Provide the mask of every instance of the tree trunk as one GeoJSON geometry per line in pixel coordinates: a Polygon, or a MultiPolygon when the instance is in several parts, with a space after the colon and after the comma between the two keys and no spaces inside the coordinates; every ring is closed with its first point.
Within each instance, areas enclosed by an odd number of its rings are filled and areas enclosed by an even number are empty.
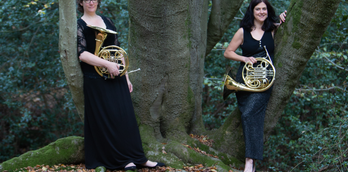
{"type": "Polygon", "coordinates": [[[265,119],[265,134],[266,138],[269,136],[279,119],[298,82],[301,75],[308,61],[315,50],[320,45],[321,38],[331,21],[338,7],[340,0],[303,1],[305,0],[300,1],[292,0],[290,6],[286,24],[279,29],[275,41],[277,47],[275,53],[275,66],[277,69],[277,73],[275,85],[270,100],[265,119]]]}
{"type": "MultiPolygon", "coordinates": [[[[304,0],[292,0],[287,15],[286,22],[281,25],[275,36],[276,49],[275,54],[276,80],[266,112],[265,125],[264,123],[265,138],[268,137],[278,121],[289,99],[292,94],[305,67],[307,62],[318,45],[319,45],[321,38],[335,13],[341,0],[306,1],[304,0]]],[[[221,151],[225,151],[241,160],[245,159],[244,154],[244,142],[242,134],[242,127],[240,119],[240,114],[237,108],[228,118],[222,127],[218,130],[209,133],[210,137],[214,139],[215,143],[215,148],[221,151]]]]}
{"type": "Polygon", "coordinates": [[[189,26],[190,22],[189,1],[184,0],[172,1],[165,1],[157,0],[151,1],[133,0],[129,0],[130,27],[129,36],[129,49],[130,63],[132,68],[141,68],[141,72],[135,73],[130,76],[134,86],[134,91],[132,95],[136,114],[140,119],[142,123],[153,128],[157,139],[180,136],[187,132],[189,128],[189,124],[194,110],[194,96],[192,88],[190,88],[190,34],[194,32],[190,30],[189,26]]]}
{"type": "Polygon", "coordinates": [[[208,55],[212,49],[213,49],[217,42],[219,42],[222,37],[225,33],[228,28],[228,27],[234,18],[242,4],[243,0],[213,0],[212,3],[212,8],[211,13],[208,24],[208,38],[206,50],[206,55],[208,55]]]}
{"type": "Polygon", "coordinates": [[[76,9],[76,1],[66,0],[59,0],[59,42],[60,56],[63,68],[73,99],[79,115],[82,121],[84,121],[84,104],[83,83],[83,77],[79,62],[77,56],[77,30],[76,9]]]}

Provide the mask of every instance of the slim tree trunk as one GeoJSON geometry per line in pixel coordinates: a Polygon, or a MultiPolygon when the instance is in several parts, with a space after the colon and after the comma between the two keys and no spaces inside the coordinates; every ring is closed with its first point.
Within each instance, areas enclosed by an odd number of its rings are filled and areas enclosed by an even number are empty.
{"type": "Polygon", "coordinates": [[[212,2],[211,15],[209,19],[208,25],[208,29],[209,28],[207,37],[208,37],[207,45],[206,50],[206,55],[208,55],[212,49],[213,49],[217,42],[219,42],[222,37],[225,33],[228,28],[228,27],[234,18],[242,4],[243,0],[213,0],[212,2]]]}
{"type": "Polygon", "coordinates": [[[84,121],[84,105],[83,84],[83,77],[77,55],[77,30],[76,7],[76,1],[68,0],[59,0],[59,42],[60,56],[65,75],[76,107],[79,115],[82,121],[84,121]]]}

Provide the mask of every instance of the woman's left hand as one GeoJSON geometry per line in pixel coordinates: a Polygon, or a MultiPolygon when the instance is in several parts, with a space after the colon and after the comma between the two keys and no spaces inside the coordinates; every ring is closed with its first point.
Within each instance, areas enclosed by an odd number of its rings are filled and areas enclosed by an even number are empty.
{"type": "Polygon", "coordinates": [[[285,21],[287,11],[285,10],[284,12],[279,15],[280,20],[280,24],[284,23],[285,21]]]}
{"type": "Polygon", "coordinates": [[[131,82],[128,80],[127,79],[128,86],[130,93],[133,91],[133,87],[131,82]]]}

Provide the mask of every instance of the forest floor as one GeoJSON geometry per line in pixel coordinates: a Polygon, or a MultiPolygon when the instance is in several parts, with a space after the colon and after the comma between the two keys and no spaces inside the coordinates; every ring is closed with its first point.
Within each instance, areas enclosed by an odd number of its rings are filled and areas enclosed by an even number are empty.
{"type": "MultiPolygon", "coordinates": [[[[66,172],[97,172],[100,170],[92,169],[86,169],[84,164],[74,165],[65,165],[62,164],[58,165],[51,166],[45,165],[38,165],[34,167],[27,167],[16,170],[14,172],[66,172]]],[[[195,166],[185,167],[182,169],[176,169],[169,167],[158,167],[154,169],[145,168],[134,170],[137,172],[217,172],[216,168],[214,167],[205,167],[202,165],[197,165],[195,166]]],[[[116,170],[110,171],[112,170],[107,170],[104,172],[124,172],[124,170],[116,170]]],[[[239,170],[229,170],[229,172],[242,172],[239,170]]]]}
{"type": "MultiPolygon", "coordinates": [[[[98,169],[86,169],[85,164],[73,164],[69,165],[63,164],[58,164],[60,165],[55,165],[51,166],[47,165],[37,165],[34,167],[26,167],[13,171],[16,172],[69,172],[124,172],[124,170],[106,170],[106,171],[98,169]]],[[[217,172],[217,168],[214,166],[210,167],[206,167],[201,164],[197,164],[199,165],[189,166],[184,167],[181,169],[177,169],[170,167],[159,167],[150,169],[148,168],[143,168],[135,170],[137,172],[217,172]]],[[[210,146],[213,144],[213,140],[207,138],[207,136],[200,136],[191,134],[190,137],[191,137],[198,140],[202,143],[208,146],[210,146]]],[[[204,151],[200,150],[197,148],[192,148],[191,146],[185,145],[187,147],[199,153],[204,154],[207,156],[218,158],[213,155],[205,153],[204,151]]],[[[234,170],[229,170],[229,172],[241,172],[244,170],[242,169],[232,169],[234,170]]]]}

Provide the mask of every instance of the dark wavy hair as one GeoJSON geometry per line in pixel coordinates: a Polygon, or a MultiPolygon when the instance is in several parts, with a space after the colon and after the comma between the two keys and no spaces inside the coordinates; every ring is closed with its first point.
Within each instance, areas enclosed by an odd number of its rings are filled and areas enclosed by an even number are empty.
{"type": "Polygon", "coordinates": [[[275,24],[278,19],[278,18],[275,14],[274,8],[271,5],[268,1],[269,0],[251,0],[251,1],[243,18],[241,22],[240,23],[240,27],[241,27],[245,30],[250,32],[252,28],[254,25],[254,15],[253,11],[255,7],[256,6],[260,3],[262,2],[266,3],[268,16],[264,22],[263,27],[262,25],[262,30],[267,31],[272,31],[276,28],[275,24]]]}
{"type": "MultiPolygon", "coordinates": [[[[76,0],[77,5],[77,9],[79,12],[84,13],[83,5],[82,7],[80,4],[81,3],[83,3],[83,0],[76,0]]],[[[97,9],[99,9],[101,2],[101,0],[98,0],[98,4],[97,9]]]]}

